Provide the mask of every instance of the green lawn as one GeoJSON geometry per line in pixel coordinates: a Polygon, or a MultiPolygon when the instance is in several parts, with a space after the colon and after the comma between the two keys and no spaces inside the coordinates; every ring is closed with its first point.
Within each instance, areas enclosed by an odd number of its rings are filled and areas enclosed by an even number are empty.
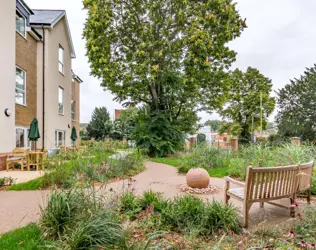
{"type": "MultiPolygon", "coordinates": [[[[189,157],[190,156],[185,156],[187,157],[169,158],[158,157],[154,158],[150,158],[150,161],[166,164],[176,167],[178,167],[182,166],[189,157]]],[[[229,173],[228,169],[224,168],[204,168],[207,170],[211,177],[216,177],[221,178],[225,176],[229,175],[229,173]]]]}
{"type": "Polygon", "coordinates": [[[30,190],[37,190],[41,188],[42,186],[43,177],[39,177],[39,178],[34,179],[27,182],[15,184],[9,187],[7,190],[13,191],[30,190]]]}
{"type": "Polygon", "coordinates": [[[155,157],[157,158],[150,158],[150,161],[166,164],[176,167],[179,167],[181,164],[182,163],[186,160],[186,157],[173,158],[169,157],[171,158],[155,157]]]}
{"type": "Polygon", "coordinates": [[[16,230],[0,235],[0,249],[3,250],[31,250],[44,249],[40,246],[43,242],[40,230],[37,225],[32,223],[26,226],[16,230]]]}

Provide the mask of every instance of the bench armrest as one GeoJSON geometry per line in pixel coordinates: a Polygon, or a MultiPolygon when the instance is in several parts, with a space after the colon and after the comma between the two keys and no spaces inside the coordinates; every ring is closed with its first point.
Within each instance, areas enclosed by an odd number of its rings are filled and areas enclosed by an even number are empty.
{"type": "Polygon", "coordinates": [[[225,181],[231,183],[232,183],[241,187],[244,187],[245,185],[245,183],[243,182],[238,181],[230,177],[226,177],[228,176],[224,177],[225,181]]]}

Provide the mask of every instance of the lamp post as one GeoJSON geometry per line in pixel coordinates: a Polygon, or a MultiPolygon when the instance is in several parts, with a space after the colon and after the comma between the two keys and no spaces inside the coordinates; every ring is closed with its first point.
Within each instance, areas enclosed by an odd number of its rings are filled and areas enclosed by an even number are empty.
{"type": "Polygon", "coordinates": [[[253,114],[251,115],[252,119],[252,123],[251,134],[251,141],[254,142],[254,117],[260,118],[259,117],[261,118],[261,114],[253,114]]]}

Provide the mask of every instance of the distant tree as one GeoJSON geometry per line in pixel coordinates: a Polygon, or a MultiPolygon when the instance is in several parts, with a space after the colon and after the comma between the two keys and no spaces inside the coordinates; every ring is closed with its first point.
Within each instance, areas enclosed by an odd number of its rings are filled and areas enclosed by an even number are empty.
{"type": "Polygon", "coordinates": [[[234,137],[239,137],[242,131],[242,128],[240,124],[239,123],[229,122],[223,122],[220,127],[219,129],[219,133],[222,134],[226,133],[233,136],[234,137]]]}
{"type": "Polygon", "coordinates": [[[112,128],[112,123],[110,119],[110,115],[105,107],[99,107],[101,108],[96,107],[93,112],[92,114],[92,118],[90,122],[87,126],[87,132],[90,137],[94,137],[96,139],[103,139],[110,136],[112,128]]]}
{"type": "Polygon", "coordinates": [[[223,122],[220,120],[209,120],[207,121],[206,121],[204,125],[206,126],[210,126],[212,132],[216,132],[218,131],[220,127],[223,122]]]}
{"type": "MultiPolygon", "coordinates": [[[[231,73],[230,82],[231,80],[230,88],[227,95],[227,101],[223,108],[218,111],[224,118],[228,118],[234,122],[232,123],[237,123],[241,126],[240,136],[246,140],[250,140],[251,136],[252,115],[260,114],[260,93],[262,93],[263,115],[263,130],[267,123],[267,117],[273,112],[275,105],[275,98],[271,97],[270,94],[272,90],[272,84],[271,80],[260,73],[257,69],[249,67],[245,73],[237,69],[231,73]]],[[[254,128],[260,128],[260,117],[254,116],[254,128]]]]}
{"type": "Polygon", "coordinates": [[[278,126],[278,134],[283,137],[300,136],[303,140],[316,141],[316,64],[310,68],[306,68],[305,73],[298,78],[289,81],[291,82],[283,88],[277,91],[278,97],[278,103],[279,111],[276,118],[278,126]]]}
{"type": "Polygon", "coordinates": [[[127,109],[121,110],[120,117],[113,122],[113,129],[111,137],[115,139],[117,139],[121,140],[122,138],[131,139],[132,139],[135,130],[136,122],[138,115],[138,109],[136,108],[129,108],[127,109]]]}

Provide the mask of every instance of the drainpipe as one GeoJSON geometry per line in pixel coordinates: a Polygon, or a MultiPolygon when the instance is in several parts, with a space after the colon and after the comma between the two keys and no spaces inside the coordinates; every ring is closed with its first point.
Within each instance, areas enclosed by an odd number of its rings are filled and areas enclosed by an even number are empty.
{"type": "Polygon", "coordinates": [[[42,127],[42,150],[44,153],[45,145],[45,30],[43,25],[42,24],[43,37],[42,41],[43,39],[42,58],[43,56],[42,71],[43,76],[42,85],[42,93],[43,97],[42,122],[43,126],[42,127]]]}

